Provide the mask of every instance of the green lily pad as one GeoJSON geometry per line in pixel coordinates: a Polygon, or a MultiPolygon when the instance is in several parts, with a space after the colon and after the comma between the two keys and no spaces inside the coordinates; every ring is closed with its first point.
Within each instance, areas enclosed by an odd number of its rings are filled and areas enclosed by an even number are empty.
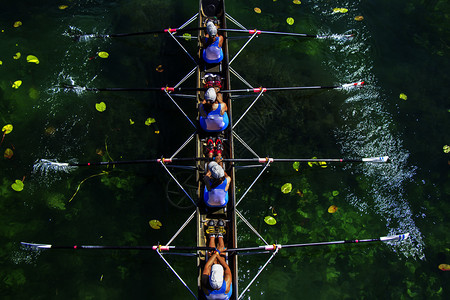
{"type": "Polygon", "coordinates": [[[24,187],[24,183],[20,180],[16,180],[11,186],[13,190],[17,191],[18,192],[22,191],[24,187]]]}
{"type": "Polygon", "coordinates": [[[293,169],[296,169],[294,170],[299,171],[300,163],[298,162],[294,162],[293,165],[293,169]]]}
{"type": "Polygon", "coordinates": [[[106,104],[103,102],[99,102],[101,103],[96,103],[95,106],[97,111],[102,112],[104,112],[106,109],[106,104]]]}
{"type": "Polygon", "coordinates": [[[162,225],[162,223],[158,220],[150,220],[149,223],[150,227],[154,229],[160,229],[160,228],[162,225]]]}
{"type": "Polygon", "coordinates": [[[339,195],[339,191],[336,190],[332,192],[332,195],[335,197],[339,195]]]}
{"type": "Polygon", "coordinates": [[[271,216],[266,216],[264,219],[265,223],[267,223],[269,225],[275,225],[277,223],[276,219],[271,216]]]}
{"type": "Polygon", "coordinates": [[[292,190],[292,184],[290,183],[285,183],[281,188],[282,193],[286,194],[291,192],[292,190]]]}
{"type": "Polygon", "coordinates": [[[145,125],[150,126],[151,124],[156,122],[157,121],[153,118],[149,118],[145,121],[145,125]]]}

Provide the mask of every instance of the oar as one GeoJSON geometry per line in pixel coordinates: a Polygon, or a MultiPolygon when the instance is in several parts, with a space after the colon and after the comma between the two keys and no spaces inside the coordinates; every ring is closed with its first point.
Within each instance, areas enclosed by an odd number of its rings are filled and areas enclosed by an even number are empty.
{"type": "MultiPolygon", "coordinates": [[[[294,36],[298,37],[315,38],[331,38],[335,37],[335,35],[327,36],[314,35],[298,33],[279,32],[271,31],[267,31],[254,29],[250,30],[240,29],[219,29],[219,31],[228,32],[244,32],[252,35],[256,33],[257,34],[266,34],[277,35],[294,36]]],[[[349,38],[353,36],[352,34],[348,35],[340,35],[343,37],[349,38]]]]}
{"type": "Polygon", "coordinates": [[[388,162],[389,158],[388,156],[378,156],[380,157],[356,158],[316,158],[312,159],[298,158],[255,158],[231,159],[223,159],[223,161],[236,162],[252,162],[265,163],[270,162],[268,163],[279,162],[338,162],[359,163],[368,162],[379,163],[383,163],[388,162]]]}
{"type": "Polygon", "coordinates": [[[86,249],[93,250],[91,249],[116,250],[153,250],[168,251],[169,249],[178,250],[188,251],[201,250],[213,250],[216,248],[206,247],[190,247],[168,246],[112,246],[90,245],[63,245],[41,244],[36,243],[20,242],[23,246],[29,249],[37,250],[58,249],[76,249],[74,250],[82,249],[86,249]]]}
{"type": "Polygon", "coordinates": [[[207,89],[203,88],[196,88],[166,87],[162,87],[134,88],[90,88],[78,86],[70,85],[64,85],[61,87],[68,89],[72,89],[80,91],[109,91],[114,92],[135,91],[142,91],[146,92],[151,91],[162,91],[175,92],[196,91],[204,91],[207,89]]]}
{"type": "Polygon", "coordinates": [[[364,85],[366,83],[363,81],[359,82],[351,83],[337,86],[308,86],[286,87],[277,87],[267,88],[261,87],[250,89],[243,89],[227,90],[223,90],[220,92],[225,93],[231,93],[248,92],[252,92],[257,93],[271,91],[280,91],[299,90],[320,89],[334,89],[343,88],[360,87],[364,85]]]}
{"type": "Polygon", "coordinates": [[[74,35],[73,37],[78,39],[86,37],[89,38],[110,38],[127,37],[132,36],[147,35],[154,34],[167,33],[184,32],[195,31],[205,29],[205,27],[198,27],[196,28],[185,28],[179,29],[175,28],[171,28],[159,30],[142,32],[127,33],[111,34],[90,34],[74,35]]]}
{"type": "Polygon", "coordinates": [[[357,240],[359,239],[351,240],[333,241],[298,244],[281,245],[279,244],[267,245],[255,247],[239,248],[233,248],[225,250],[228,252],[253,251],[258,250],[273,251],[277,249],[286,248],[306,247],[315,246],[331,245],[336,244],[359,243],[376,242],[380,241],[384,242],[393,241],[396,241],[394,242],[406,240],[409,236],[409,232],[404,234],[382,237],[370,239],[357,240]]]}
{"type": "Polygon", "coordinates": [[[44,172],[48,170],[55,171],[61,171],[68,172],[78,167],[91,166],[104,166],[115,165],[136,164],[160,163],[161,162],[166,163],[170,163],[174,161],[189,161],[202,160],[207,158],[160,158],[158,159],[137,160],[123,161],[105,161],[97,162],[79,163],[63,162],[59,162],[55,160],[44,159],[40,159],[36,161],[33,167],[34,172],[44,172]]]}

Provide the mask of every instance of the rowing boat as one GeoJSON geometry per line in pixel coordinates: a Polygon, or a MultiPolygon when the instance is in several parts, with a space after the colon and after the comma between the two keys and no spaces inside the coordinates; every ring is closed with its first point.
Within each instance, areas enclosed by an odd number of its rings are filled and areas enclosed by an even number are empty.
{"type": "MultiPolygon", "coordinates": [[[[255,152],[248,148],[255,158],[234,158],[234,138],[248,147],[238,135],[233,131],[235,127],[248,111],[263,94],[270,91],[287,90],[349,88],[347,87],[361,86],[362,82],[326,87],[318,86],[306,87],[254,88],[231,70],[230,64],[248,43],[257,35],[262,33],[275,34],[288,34],[255,30],[248,30],[225,13],[225,0],[199,0],[199,13],[177,29],[167,29],[163,31],[176,40],[174,33],[198,19],[198,51],[197,59],[193,58],[183,47],[183,49],[197,65],[182,81],[172,88],[167,87],[147,89],[134,89],[143,91],[148,90],[162,91],[175,103],[173,91],[189,91],[193,90],[179,87],[188,77],[196,73],[197,77],[195,91],[196,107],[198,108],[204,96],[205,89],[204,82],[207,75],[220,76],[223,98],[228,107],[229,125],[225,131],[219,134],[223,139],[225,148],[223,154],[226,171],[231,178],[229,192],[229,199],[226,207],[220,208],[209,208],[204,203],[203,194],[204,186],[202,178],[207,170],[205,155],[205,141],[209,134],[204,132],[181,110],[185,116],[196,129],[195,133],[184,143],[182,147],[186,146],[195,136],[195,159],[174,157],[180,152],[181,148],[168,158],[153,159],[137,161],[117,161],[81,164],[82,163],[60,163],[52,161],[40,160],[37,166],[56,170],[60,169],[65,170],[78,166],[113,165],[135,163],[157,163],[162,166],[196,207],[194,212],[167,244],[152,246],[59,246],[44,244],[23,243],[23,245],[37,249],[58,249],[62,248],[79,249],[126,249],[155,250],[194,297],[204,298],[202,287],[202,272],[208,257],[208,247],[205,229],[209,220],[225,220],[226,225],[225,244],[228,264],[232,274],[232,294],[231,299],[241,299],[250,286],[280,249],[285,248],[316,246],[349,243],[356,243],[382,241],[400,241],[408,237],[408,234],[362,240],[352,240],[285,245],[267,243],[262,236],[256,231],[236,208],[258,179],[273,162],[333,162],[340,163],[345,162],[356,163],[367,162],[371,163],[386,162],[388,157],[383,157],[352,159],[294,159],[260,158],[255,152]],[[164,257],[164,252],[175,249],[181,251],[193,251],[197,259],[197,296],[181,278],[164,257]],[[201,60],[205,22],[210,18],[216,19],[222,36],[224,37],[223,48],[224,57],[221,63],[215,64],[207,64],[201,60]],[[272,254],[265,264],[260,268],[251,282],[241,292],[238,287],[238,253],[255,251],[272,254]],[[234,74],[249,87],[248,89],[234,90],[234,92],[252,92],[257,94],[255,99],[235,123],[233,123],[230,78],[230,73],[234,74]],[[172,162],[193,160],[196,177],[196,198],[192,199],[168,168],[172,162]],[[236,202],[235,168],[234,163],[243,163],[245,162],[259,163],[262,169],[253,182],[240,197],[236,202]],[[260,239],[265,245],[238,248],[237,241],[238,234],[236,225],[238,216],[260,239]],[[193,218],[196,218],[196,246],[186,247],[170,246],[172,242],[193,218]],[[227,32],[246,32],[250,35],[249,39],[233,58],[229,57],[227,32]],[[227,27],[227,18],[237,24],[242,29],[231,29],[227,27]]],[[[103,91],[127,91],[132,89],[95,89],[84,89],[84,90],[103,91]]],[[[294,36],[309,37],[318,37],[309,35],[294,34],[294,36]]],[[[126,35],[111,35],[111,37],[126,35]]]]}
{"type": "MultiPolygon", "coordinates": [[[[234,212],[235,202],[235,175],[234,168],[225,168],[227,173],[232,178],[228,192],[229,198],[226,208],[211,208],[206,206],[202,200],[204,185],[202,179],[206,170],[204,161],[198,161],[197,166],[196,177],[198,184],[198,190],[197,195],[199,204],[197,208],[197,247],[207,247],[207,237],[205,233],[205,225],[210,219],[216,222],[220,219],[225,220],[226,227],[226,233],[224,237],[225,248],[237,248],[237,242],[236,217],[234,212]]],[[[225,31],[222,35],[224,39],[222,47],[224,55],[222,62],[215,64],[208,64],[203,61],[199,64],[197,72],[197,87],[199,90],[204,87],[204,81],[207,75],[211,74],[215,78],[221,78],[221,89],[230,90],[230,74],[228,66],[229,59],[227,33],[225,31]]],[[[211,19],[216,20],[219,28],[226,29],[225,5],[225,1],[221,0],[200,0],[199,7],[199,27],[204,27],[207,20],[211,19]]],[[[228,129],[232,127],[232,110],[231,95],[228,93],[223,95],[224,101],[227,105],[230,124],[226,130],[221,135],[224,141],[224,148],[223,158],[234,159],[234,153],[232,130],[228,129]]],[[[232,275],[233,299],[237,298],[236,294],[238,281],[237,255],[228,255],[228,262],[232,275]]],[[[202,272],[207,259],[207,251],[199,251],[198,260],[198,296],[203,295],[202,286],[202,272]]],[[[196,139],[196,157],[202,157],[205,152],[205,138],[208,136],[200,130],[197,134],[196,139]]],[[[202,30],[199,35],[198,47],[200,58],[203,45],[204,32],[202,30]]],[[[204,97],[203,93],[197,92],[197,108],[204,97]]]]}

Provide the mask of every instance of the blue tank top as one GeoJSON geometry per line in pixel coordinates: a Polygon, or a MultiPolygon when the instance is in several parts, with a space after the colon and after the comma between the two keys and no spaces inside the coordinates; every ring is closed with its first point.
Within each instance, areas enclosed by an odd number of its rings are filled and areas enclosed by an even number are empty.
{"type": "MultiPolygon", "coordinates": [[[[223,59],[223,51],[221,47],[219,47],[219,43],[220,39],[218,35],[216,39],[216,40],[203,51],[203,59],[208,63],[212,64],[221,62],[223,59]]],[[[206,38],[206,43],[208,40],[208,38],[206,38]]]]}
{"type": "Polygon", "coordinates": [[[217,290],[213,290],[209,292],[211,293],[208,295],[205,294],[206,299],[211,300],[225,300],[230,299],[230,298],[232,294],[232,284],[230,284],[230,289],[228,293],[226,294],[225,295],[226,287],[226,282],[224,279],[221,289],[217,290]]]}
{"type": "Polygon", "coordinates": [[[228,181],[227,177],[220,185],[210,191],[208,191],[205,185],[204,192],[204,200],[206,205],[210,207],[223,207],[227,205],[228,201],[228,191],[225,191],[226,186],[228,182],[228,181]]]}
{"type": "Polygon", "coordinates": [[[229,123],[229,119],[226,111],[223,116],[221,114],[220,116],[221,108],[221,104],[219,103],[218,107],[216,110],[209,112],[207,116],[206,117],[200,116],[200,125],[203,130],[209,132],[219,132],[224,130],[228,127],[229,123]]]}

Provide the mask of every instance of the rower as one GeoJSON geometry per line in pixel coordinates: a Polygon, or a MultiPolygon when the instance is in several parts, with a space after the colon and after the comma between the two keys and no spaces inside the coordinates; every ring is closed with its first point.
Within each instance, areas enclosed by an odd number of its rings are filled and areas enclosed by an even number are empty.
{"type": "MultiPolygon", "coordinates": [[[[203,293],[205,294],[206,299],[221,299],[225,300],[230,299],[232,292],[232,273],[225,259],[225,253],[223,253],[225,247],[223,237],[225,222],[222,220],[218,220],[217,225],[219,234],[217,236],[217,246],[215,242],[216,237],[213,233],[209,235],[209,247],[217,249],[215,251],[209,252],[209,258],[204,267],[201,280],[203,293]]],[[[208,227],[212,227],[216,225],[214,220],[210,220],[208,223],[208,227]]]]}
{"type": "Polygon", "coordinates": [[[216,161],[210,162],[208,165],[208,170],[203,180],[204,180],[205,186],[203,196],[205,204],[209,207],[225,207],[228,202],[228,190],[231,182],[231,178],[225,172],[222,166],[219,164],[221,159],[216,157],[216,161]]]}
{"type": "Polygon", "coordinates": [[[223,40],[223,36],[217,34],[217,28],[213,21],[208,21],[206,25],[206,30],[207,32],[205,36],[204,43],[205,48],[202,56],[206,63],[213,64],[218,63],[222,61],[224,56],[222,48],[223,40]]]}
{"type": "Polygon", "coordinates": [[[204,100],[200,103],[199,108],[200,118],[200,125],[203,130],[207,132],[220,132],[224,130],[228,127],[229,123],[229,118],[227,112],[227,105],[224,103],[223,98],[221,93],[219,93],[220,89],[218,87],[212,88],[212,87],[207,89],[204,96],[204,100]]]}

